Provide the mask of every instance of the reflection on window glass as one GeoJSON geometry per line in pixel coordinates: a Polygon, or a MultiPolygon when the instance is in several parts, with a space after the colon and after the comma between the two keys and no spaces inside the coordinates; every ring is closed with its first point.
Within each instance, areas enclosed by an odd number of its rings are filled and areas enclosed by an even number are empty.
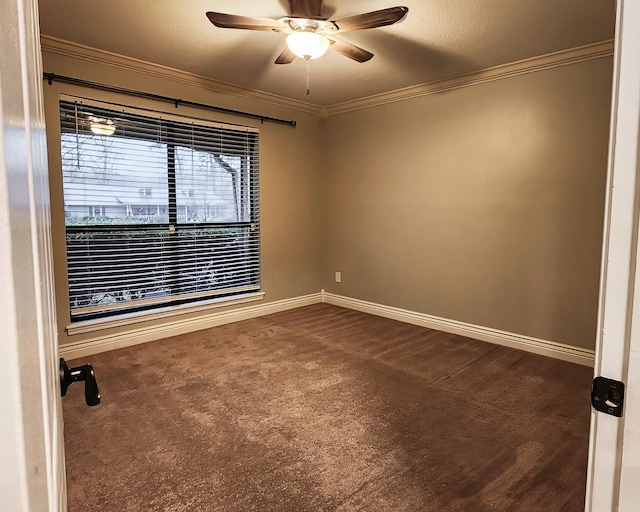
{"type": "Polygon", "coordinates": [[[236,222],[240,221],[237,205],[239,197],[242,177],[241,158],[225,155],[218,155],[214,153],[178,146],[176,150],[176,186],[178,222],[196,223],[201,222],[236,222]]]}
{"type": "Polygon", "coordinates": [[[62,148],[62,163],[64,186],[64,204],[66,225],[125,224],[168,223],[167,144],[123,137],[88,134],[63,133],[61,138],[62,148]]]}

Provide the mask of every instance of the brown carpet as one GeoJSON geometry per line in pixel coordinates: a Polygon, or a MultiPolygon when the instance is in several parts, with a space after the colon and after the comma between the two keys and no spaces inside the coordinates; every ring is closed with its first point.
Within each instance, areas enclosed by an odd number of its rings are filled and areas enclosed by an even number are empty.
{"type": "Polygon", "coordinates": [[[91,409],[84,405],[82,385],[72,385],[64,402],[67,467],[70,512],[109,511],[394,511],[527,511],[583,511],[588,441],[591,369],[324,304],[320,304],[89,357],[101,385],[102,404],[91,409]]]}

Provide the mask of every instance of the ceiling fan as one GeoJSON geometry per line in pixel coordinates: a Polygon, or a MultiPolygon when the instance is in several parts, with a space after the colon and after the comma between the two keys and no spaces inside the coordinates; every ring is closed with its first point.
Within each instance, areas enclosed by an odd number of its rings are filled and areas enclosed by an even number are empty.
{"type": "MultiPolygon", "coordinates": [[[[288,0],[289,12],[287,16],[277,19],[268,19],[215,12],[206,12],[207,17],[216,27],[266,31],[273,31],[287,34],[286,47],[275,60],[275,64],[290,64],[297,56],[308,60],[320,58],[329,48],[357,62],[366,62],[374,56],[371,52],[341,39],[335,35],[343,32],[373,28],[390,25],[402,20],[408,12],[408,8],[403,6],[392,7],[361,14],[347,16],[331,20],[322,15],[322,0],[288,0]]],[[[309,86],[307,82],[307,94],[309,94],[309,86]]]]}

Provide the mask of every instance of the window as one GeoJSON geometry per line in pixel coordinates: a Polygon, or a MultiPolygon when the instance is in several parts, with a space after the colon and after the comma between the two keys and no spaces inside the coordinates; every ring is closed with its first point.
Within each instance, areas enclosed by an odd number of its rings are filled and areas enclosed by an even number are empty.
{"type": "Polygon", "coordinates": [[[105,207],[95,206],[89,206],[89,216],[94,217],[106,216],[105,211],[105,207]]]}
{"type": "Polygon", "coordinates": [[[214,124],[203,121],[119,108],[100,103],[61,100],[60,104],[62,161],[69,297],[72,322],[223,297],[236,297],[260,290],[259,244],[258,133],[250,128],[214,124]],[[113,120],[116,128],[114,135],[102,135],[91,132],[91,118],[113,120]]]}

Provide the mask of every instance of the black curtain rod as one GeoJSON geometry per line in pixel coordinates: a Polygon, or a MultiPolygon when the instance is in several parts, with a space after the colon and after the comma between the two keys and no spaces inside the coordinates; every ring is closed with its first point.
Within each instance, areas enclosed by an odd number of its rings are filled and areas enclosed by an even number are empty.
{"type": "Polygon", "coordinates": [[[270,122],[280,124],[285,124],[295,128],[297,122],[294,120],[287,120],[241,111],[199,103],[141,91],[103,84],[76,78],[44,72],[42,77],[45,78],[50,86],[54,80],[60,82],[90,87],[111,92],[121,93],[148,99],[158,100],[174,104],[176,108],[181,104],[187,106],[195,107],[214,111],[222,113],[236,115],[260,120],[261,123],[270,122]]]}

